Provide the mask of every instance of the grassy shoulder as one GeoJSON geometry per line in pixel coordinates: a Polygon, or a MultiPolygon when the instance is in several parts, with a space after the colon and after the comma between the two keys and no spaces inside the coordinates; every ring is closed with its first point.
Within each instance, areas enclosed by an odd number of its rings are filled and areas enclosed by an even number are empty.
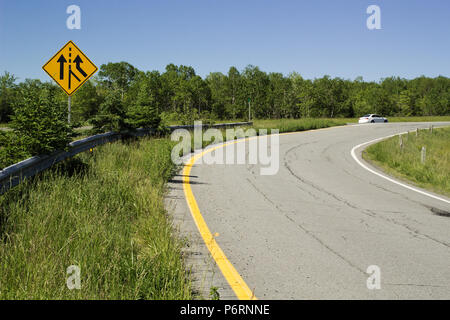
{"type": "MultiPolygon", "coordinates": [[[[217,130],[222,134],[216,142],[215,137],[211,137],[211,140],[202,139],[202,148],[206,147],[211,144],[219,143],[227,140],[228,137],[227,130],[235,130],[235,136],[230,139],[248,137],[260,134],[260,130],[263,129],[267,130],[267,134],[271,134],[271,129],[278,129],[279,133],[292,132],[298,132],[317,129],[344,125],[348,123],[345,118],[340,120],[328,119],[314,119],[305,118],[301,119],[289,119],[267,120],[255,120],[251,126],[247,125],[226,129],[222,128],[217,130]],[[248,129],[254,129],[253,133],[248,129]],[[243,129],[240,133],[238,129],[243,129]]],[[[191,134],[191,140],[184,142],[190,144],[190,148],[186,148],[194,152],[194,136],[191,134]]],[[[203,133],[208,129],[203,129],[203,133]]]]}
{"type": "Polygon", "coordinates": [[[351,122],[352,119],[346,118],[338,118],[334,119],[324,118],[303,118],[301,119],[288,119],[266,120],[254,120],[252,127],[257,130],[262,129],[278,129],[280,133],[287,132],[304,131],[335,126],[344,125],[351,122]]]}
{"type": "Polygon", "coordinates": [[[22,184],[0,197],[1,238],[0,247],[0,299],[192,299],[189,277],[185,270],[181,252],[182,243],[173,234],[172,225],[164,207],[165,186],[174,169],[170,156],[173,143],[166,139],[144,139],[131,143],[115,143],[96,148],[92,154],[85,153],[42,174],[31,182],[22,184]],[[81,290],[69,290],[66,285],[66,270],[72,264],[81,268],[81,290]]]}
{"type": "Polygon", "coordinates": [[[397,136],[391,138],[369,146],[363,153],[363,158],[382,168],[388,173],[417,185],[435,192],[450,196],[450,128],[446,128],[434,129],[432,135],[429,130],[420,130],[417,138],[415,133],[402,135],[403,149],[400,148],[400,138],[397,136]],[[426,158],[425,163],[421,163],[421,153],[422,147],[426,147],[426,158]]]}
{"type": "Polygon", "coordinates": [[[389,122],[441,122],[450,121],[450,116],[412,116],[410,117],[388,117],[389,122]]]}

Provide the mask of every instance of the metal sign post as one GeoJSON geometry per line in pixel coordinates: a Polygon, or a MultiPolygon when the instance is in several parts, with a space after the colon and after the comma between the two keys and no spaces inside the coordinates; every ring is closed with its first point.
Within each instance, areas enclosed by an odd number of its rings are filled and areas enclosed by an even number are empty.
{"type": "Polygon", "coordinates": [[[71,96],[68,96],[68,122],[70,125],[71,121],[71,96]]]}

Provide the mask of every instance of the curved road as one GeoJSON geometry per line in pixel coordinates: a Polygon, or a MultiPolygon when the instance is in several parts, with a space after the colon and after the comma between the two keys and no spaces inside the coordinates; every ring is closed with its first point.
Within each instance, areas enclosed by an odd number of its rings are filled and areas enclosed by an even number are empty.
{"type": "MultiPolygon", "coordinates": [[[[450,217],[444,214],[450,212],[450,204],[407,189],[367,171],[352,158],[351,151],[354,146],[374,139],[418,128],[429,128],[428,123],[391,123],[340,127],[280,136],[280,170],[273,176],[260,176],[258,165],[215,165],[195,164],[190,173],[191,188],[203,217],[221,249],[258,299],[450,299],[450,217]],[[381,289],[369,290],[366,283],[369,276],[366,272],[370,265],[379,266],[381,274],[381,289]]],[[[178,184],[177,207],[184,212],[188,210],[178,184]]],[[[434,125],[450,125],[450,123],[434,123],[434,125]]],[[[355,153],[360,158],[361,148],[355,153]]],[[[225,149],[236,147],[230,144],[225,149]]]]}

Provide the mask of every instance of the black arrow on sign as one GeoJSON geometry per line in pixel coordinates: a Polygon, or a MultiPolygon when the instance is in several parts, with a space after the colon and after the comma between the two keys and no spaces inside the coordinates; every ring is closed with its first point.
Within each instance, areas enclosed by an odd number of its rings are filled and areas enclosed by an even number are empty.
{"type": "Polygon", "coordinates": [[[60,62],[60,80],[63,80],[64,78],[64,63],[68,62],[67,61],[63,55],[61,53],[61,55],[57,61],[59,64],[60,62]]]}
{"type": "Polygon", "coordinates": [[[69,63],[69,73],[68,88],[71,89],[71,78],[72,74],[80,83],[81,81],[75,74],[71,69],[71,65],[69,63]]]}
{"type": "Polygon", "coordinates": [[[83,62],[79,55],[77,55],[77,56],[74,60],[74,61],[76,64],[76,69],[84,76],[82,77],[86,77],[87,75],[84,71],[82,68],[81,70],[80,63],[84,63],[83,62]]]}

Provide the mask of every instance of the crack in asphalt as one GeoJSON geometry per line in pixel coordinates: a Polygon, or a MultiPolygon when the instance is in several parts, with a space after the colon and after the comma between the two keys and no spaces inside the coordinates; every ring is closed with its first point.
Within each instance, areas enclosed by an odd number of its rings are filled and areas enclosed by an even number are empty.
{"type": "Polygon", "coordinates": [[[400,196],[406,200],[423,206],[423,204],[418,201],[415,200],[410,198],[407,196],[401,193],[393,191],[385,187],[379,185],[370,181],[368,181],[360,177],[359,177],[345,169],[342,169],[343,172],[352,177],[361,181],[368,183],[373,186],[389,193],[395,194],[399,196],[400,196]]]}
{"type": "MultiPolygon", "coordinates": [[[[322,193],[324,193],[351,208],[356,210],[356,211],[373,218],[378,218],[382,220],[402,227],[413,233],[424,237],[441,245],[448,247],[450,247],[450,244],[447,243],[420,232],[416,229],[414,229],[409,226],[405,224],[378,214],[374,211],[369,209],[362,208],[339,196],[323,188],[318,186],[312,182],[305,179],[296,174],[290,166],[286,159],[288,154],[301,146],[302,145],[298,145],[291,148],[285,153],[283,160],[283,164],[285,168],[289,171],[292,176],[301,182],[312,187],[313,188],[322,193]]],[[[424,206],[423,204],[420,205],[424,206]]]]}
{"type": "Polygon", "coordinates": [[[306,228],[300,223],[296,221],[291,217],[274,202],[247,177],[247,180],[253,188],[265,198],[265,200],[275,207],[279,212],[282,212],[285,217],[295,225],[300,228],[303,232],[315,240],[322,246],[349,265],[351,267],[355,269],[361,273],[365,276],[367,275],[366,272],[353,263],[351,261],[328,245],[311,231],[306,228]]]}
{"type": "Polygon", "coordinates": [[[450,286],[438,285],[419,284],[407,283],[383,283],[383,285],[394,286],[407,286],[420,287],[424,287],[441,288],[449,288],[450,286]]]}

